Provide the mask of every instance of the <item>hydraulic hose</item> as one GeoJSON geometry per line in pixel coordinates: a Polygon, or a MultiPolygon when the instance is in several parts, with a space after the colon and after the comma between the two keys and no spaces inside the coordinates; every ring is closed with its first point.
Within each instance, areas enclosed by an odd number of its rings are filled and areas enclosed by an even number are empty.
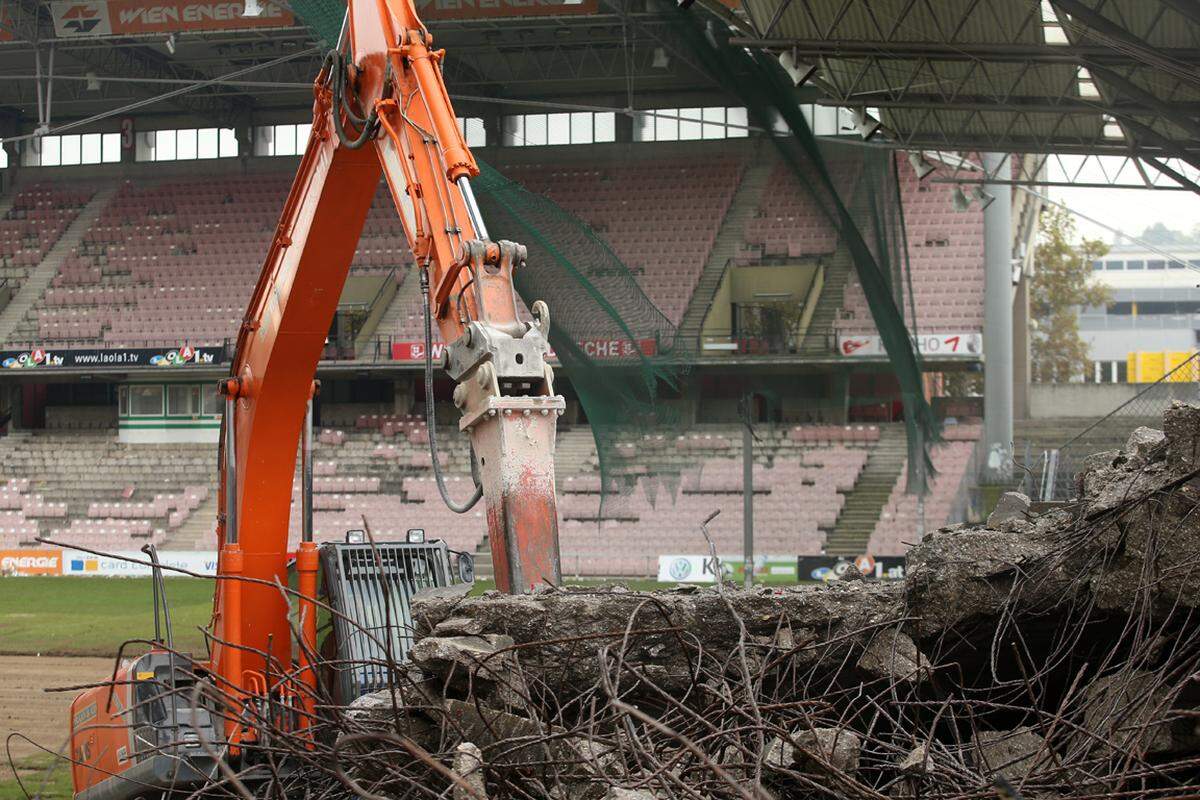
{"type": "Polygon", "coordinates": [[[376,130],[377,118],[374,111],[365,118],[356,114],[345,97],[345,61],[342,54],[334,50],[327,56],[326,61],[330,66],[333,97],[333,106],[332,113],[335,129],[341,144],[349,149],[358,149],[364,146],[373,136],[376,130]],[[362,128],[353,139],[348,136],[342,118],[343,111],[350,121],[362,128]]]}
{"type": "MultiPolygon", "coordinates": [[[[429,303],[429,283],[427,266],[420,266],[420,284],[424,314],[424,341],[425,355],[424,378],[426,405],[426,421],[433,469],[439,494],[447,507],[455,513],[462,514],[468,512],[476,505],[483,495],[483,488],[476,478],[474,495],[462,506],[455,504],[449,495],[441,469],[436,437],[436,417],[433,386],[432,347],[432,321],[429,303]]],[[[474,458],[472,453],[472,471],[474,476],[474,458]]]]}

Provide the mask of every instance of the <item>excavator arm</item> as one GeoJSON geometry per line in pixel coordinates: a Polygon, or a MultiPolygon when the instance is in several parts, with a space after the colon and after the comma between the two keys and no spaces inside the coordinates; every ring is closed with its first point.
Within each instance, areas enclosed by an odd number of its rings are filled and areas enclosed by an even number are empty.
{"type": "MultiPolygon", "coordinates": [[[[523,267],[527,252],[520,244],[490,240],[470,186],[479,169],[463,139],[442,79],[443,52],[432,49],[432,37],[418,18],[412,0],[349,0],[342,36],[316,79],[312,132],[241,327],[230,376],[220,384],[226,408],[222,434],[218,588],[214,608],[212,670],[226,692],[247,696],[273,690],[268,677],[292,661],[288,600],[275,584],[286,585],[289,515],[297,449],[308,411],[315,372],[366,216],[382,173],[428,293],[428,312],[447,346],[443,366],[456,383],[454,402],[461,412],[460,429],[470,435],[499,589],[519,593],[547,581],[557,583],[560,576],[553,465],[556,420],[563,408],[546,361],[548,310],[536,302],[532,324],[519,319],[512,272],[523,267]]],[[[303,615],[301,665],[315,646],[316,547],[307,529],[296,557],[303,615]]],[[[230,723],[231,743],[240,734],[230,723]]],[[[310,668],[304,682],[315,681],[310,668]]]]}

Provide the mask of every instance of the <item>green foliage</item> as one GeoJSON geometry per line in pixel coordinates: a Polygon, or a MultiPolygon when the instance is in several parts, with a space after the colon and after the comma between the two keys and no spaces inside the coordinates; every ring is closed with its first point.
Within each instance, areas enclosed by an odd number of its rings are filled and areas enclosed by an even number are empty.
{"type": "Polygon", "coordinates": [[[1106,288],[1091,281],[1091,261],[1108,253],[1108,246],[1101,241],[1084,239],[1076,245],[1074,223],[1069,213],[1059,208],[1047,208],[1041,214],[1036,255],[1036,271],[1031,289],[1030,313],[1037,327],[1032,336],[1031,355],[1033,379],[1038,382],[1067,382],[1085,373],[1088,365],[1087,346],[1079,334],[1078,311],[1080,307],[1106,305],[1110,299],[1106,288]]]}
{"type": "Polygon", "coordinates": [[[1191,245],[1200,244],[1200,225],[1194,226],[1189,233],[1168,228],[1164,223],[1158,222],[1145,229],[1139,238],[1151,245],[1159,246],[1180,245],[1191,245]]]}

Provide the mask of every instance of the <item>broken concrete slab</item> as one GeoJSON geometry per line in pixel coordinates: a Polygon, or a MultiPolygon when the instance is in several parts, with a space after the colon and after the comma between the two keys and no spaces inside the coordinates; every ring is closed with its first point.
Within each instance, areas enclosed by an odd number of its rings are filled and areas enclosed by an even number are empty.
{"type": "Polygon", "coordinates": [[[1018,783],[1024,780],[1038,768],[1040,764],[1049,761],[1050,752],[1044,738],[1030,727],[1019,727],[1011,730],[999,731],[980,731],[972,740],[972,758],[977,770],[989,777],[1001,777],[1012,783],[1018,783]]]}
{"type": "Polygon", "coordinates": [[[921,652],[911,637],[901,631],[894,629],[887,629],[876,634],[864,650],[857,663],[859,669],[872,677],[897,682],[922,683],[931,676],[932,670],[928,660],[921,652]]]}
{"type": "Polygon", "coordinates": [[[469,676],[495,680],[504,680],[512,677],[511,671],[513,664],[511,655],[507,653],[514,645],[512,638],[502,634],[491,633],[468,636],[431,636],[420,639],[414,645],[411,652],[411,660],[416,666],[441,675],[462,668],[469,676]]]}
{"type": "Polygon", "coordinates": [[[1164,432],[1144,426],[1135,429],[1127,439],[1123,452],[1131,463],[1146,463],[1156,460],[1165,446],[1166,438],[1164,432]]]}
{"type": "Polygon", "coordinates": [[[1193,471],[1200,468],[1200,405],[1175,401],[1163,414],[1163,430],[1166,441],[1166,462],[1171,469],[1179,471],[1193,471]]]}
{"type": "Polygon", "coordinates": [[[846,728],[820,727],[811,729],[794,731],[792,737],[797,746],[795,756],[797,767],[809,771],[824,772],[831,768],[851,777],[858,772],[863,740],[858,734],[846,728]]]}
{"type": "Polygon", "coordinates": [[[987,519],[987,527],[996,528],[1003,522],[1010,520],[1026,521],[1031,502],[1029,497],[1019,492],[1006,492],[1001,495],[994,509],[987,519]]]}
{"type": "Polygon", "coordinates": [[[453,800],[487,800],[488,795],[485,780],[483,756],[479,748],[471,742],[463,742],[456,746],[451,768],[459,780],[453,791],[453,800]]]}

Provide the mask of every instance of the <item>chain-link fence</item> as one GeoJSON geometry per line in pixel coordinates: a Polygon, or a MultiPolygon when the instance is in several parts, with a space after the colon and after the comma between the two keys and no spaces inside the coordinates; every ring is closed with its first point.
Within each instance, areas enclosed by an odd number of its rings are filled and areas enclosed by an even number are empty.
{"type": "Polygon", "coordinates": [[[1138,426],[1160,427],[1162,413],[1175,400],[1194,402],[1200,400],[1200,352],[1197,352],[1153,383],[1145,386],[1106,415],[1088,424],[1060,444],[1043,444],[1032,441],[1026,443],[1024,457],[1026,470],[1022,485],[1023,492],[1043,501],[1072,499],[1075,495],[1075,477],[1085,458],[1095,453],[1118,449],[1124,444],[1131,430],[1138,426]]]}

